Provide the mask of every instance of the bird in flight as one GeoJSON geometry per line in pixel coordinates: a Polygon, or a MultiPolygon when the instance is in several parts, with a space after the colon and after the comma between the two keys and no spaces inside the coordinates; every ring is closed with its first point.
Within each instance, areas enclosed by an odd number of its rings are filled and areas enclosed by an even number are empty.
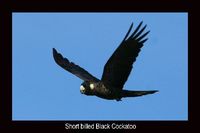
{"type": "Polygon", "coordinates": [[[104,99],[121,101],[122,98],[129,97],[135,97],[150,94],[157,92],[157,90],[135,91],[122,89],[129,76],[132,69],[132,66],[136,59],[143,45],[147,40],[145,37],[150,31],[143,33],[147,25],[141,28],[142,24],[142,22],[140,22],[140,23],[135,30],[131,33],[131,30],[133,26],[133,22],[131,25],[129,29],[121,43],[108,60],[104,67],[103,73],[101,79],[102,80],[100,80],[81,67],[72,62],[71,62],[66,58],[65,58],[53,48],[53,56],[55,61],[59,66],[83,80],[83,82],[80,87],[80,92],[83,94],[90,96],[96,96],[104,99]]]}

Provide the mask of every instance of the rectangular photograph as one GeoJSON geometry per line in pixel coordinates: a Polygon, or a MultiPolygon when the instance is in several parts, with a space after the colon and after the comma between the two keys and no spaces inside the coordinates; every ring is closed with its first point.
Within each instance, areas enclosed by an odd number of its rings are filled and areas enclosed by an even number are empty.
{"type": "Polygon", "coordinates": [[[106,13],[29,13],[12,12],[12,121],[41,120],[56,121],[79,120],[113,120],[148,121],[188,121],[188,12],[172,12],[148,13],[149,12],[106,13]]]}

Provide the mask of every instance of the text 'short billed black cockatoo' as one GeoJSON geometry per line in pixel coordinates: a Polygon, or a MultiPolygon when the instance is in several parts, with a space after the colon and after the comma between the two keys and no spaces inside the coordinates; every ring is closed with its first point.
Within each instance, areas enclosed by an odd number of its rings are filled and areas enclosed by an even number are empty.
{"type": "Polygon", "coordinates": [[[131,35],[129,35],[133,26],[133,22],[131,25],[128,31],[123,40],[104,66],[103,74],[101,80],[100,80],[92,75],[84,69],[65,58],[53,48],[53,56],[57,64],[69,72],[75,75],[84,81],[81,85],[80,87],[80,91],[82,94],[89,95],[93,95],[104,99],[121,101],[121,98],[128,97],[135,97],[150,94],[157,92],[157,90],[139,91],[135,91],[127,90],[123,89],[123,87],[128,78],[129,75],[132,69],[133,62],[135,62],[138,55],[144,43],[148,39],[144,37],[150,32],[148,31],[144,33],[142,32],[146,29],[146,24],[143,28],[139,29],[142,25],[142,21],[131,35]]]}

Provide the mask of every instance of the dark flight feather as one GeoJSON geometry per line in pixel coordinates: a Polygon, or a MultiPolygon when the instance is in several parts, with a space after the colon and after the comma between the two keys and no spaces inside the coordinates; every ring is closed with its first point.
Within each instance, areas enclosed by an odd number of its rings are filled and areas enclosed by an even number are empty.
{"type": "Polygon", "coordinates": [[[133,91],[127,90],[123,90],[122,93],[122,97],[134,97],[141,96],[149,94],[152,94],[158,92],[157,90],[143,91],[133,91]]]}
{"type": "Polygon", "coordinates": [[[140,31],[140,28],[142,24],[142,22],[141,22],[132,34],[128,37],[133,26],[133,22],[131,25],[125,37],[121,43],[109,59],[105,65],[104,68],[103,74],[101,79],[105,84],[106,85],[115,87],[121,90],[123,87],[128,78],[129,75],[132,69],[132,65],[138,55],[143,44],[147,39],[145,39],[145,37],[149,32],[149,31],[143,34],[141,33],[145,30],[146,26],[146,24],[140,31]]]}
{"type": "Polygon", "coordinates": [[[53,48],[53,56],[56,63],[63,68],[69,72],[75,75],[84,81],[93,81],[97,82],[100,80],[98,79],[85,70],[79,66],[75,64],[74,63],[69,61],[68,59],[63,57],[60,53],[57,52],[55,48],[53,48]]]}

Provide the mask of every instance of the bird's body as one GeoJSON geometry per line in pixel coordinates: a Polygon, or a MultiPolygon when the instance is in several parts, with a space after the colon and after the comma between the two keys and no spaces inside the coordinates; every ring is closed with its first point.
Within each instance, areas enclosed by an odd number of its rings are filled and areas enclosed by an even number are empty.
{"type": "Polygon", "coordinates": [[[104,83],[100,81],[96,82],[93,82],[89,83],[86,81],[87,82],[83,82],[81,85],[85,88],[89,88],[87,90],[89,91],[83,92],[81,89],[81,93],[85,94],[86,95],[94,95],[99,97],[102,98],[110,100],[117,99],[121,99],[120,94],[117,90],[120,90],[118,89],[104,85],[104,83]],[[90,87],[93,86],[95,87],[90,87]]]}
{"type": "Polygon", "coordinates": [[[81,84],[80,90],[82,94],[85,94],[85,95],[96,96],[101,98],[107,99],[107,100],[117,100],[117,101],[120,101],[122,97],[123,98],[123,97],[137,97],[137,96],[141,96],[146,94],[152,94],[152,93],[155,93],[156,91],[129,91],[129,90],[125,90],[120,88],[116,88],[111,86],[106,86],[103,82],[99,81],[98,82],[87,82],[88,81],[84,82],[81,84]],[[88,89],[86,89],[87,91],[86,92],[84,88],[88,88],[88,89]],[[83,89],[81,89],[82,87],[84,87],[83,89]]]}
{"type": "Polygon", "coordinates": [[[129,34],[133,26],[133,24],[132,24],[127,33],[125,37],[119,46],[112,55],[107,62],[104,67],[103,75],[102,76],[101,80],[95,77],[85,70],[84,69],[65,58],[53,48],[53,55],[55,60],[57,64],[66,70],[75,75],[84,81],[81,85],[80,88],[81,93],[86,95],[95,96],[105,99],[111,100],[115,100],[119,101],[124,97],[133,97],[145,95],[150,94],[157,92],[156,90],[146,91],[136,91],[124,90],[123,87],[128,78],[129,75],[132,69],[132,65],[138,55],[143,44],[147,39],[143,39],[149,32],[149,31],[143,34],[142,33],[146,27],[145,25],[141,30],[139,30],[142,24],[142,22],[141,22],[134,32],[129,36],[129,34]]]}

